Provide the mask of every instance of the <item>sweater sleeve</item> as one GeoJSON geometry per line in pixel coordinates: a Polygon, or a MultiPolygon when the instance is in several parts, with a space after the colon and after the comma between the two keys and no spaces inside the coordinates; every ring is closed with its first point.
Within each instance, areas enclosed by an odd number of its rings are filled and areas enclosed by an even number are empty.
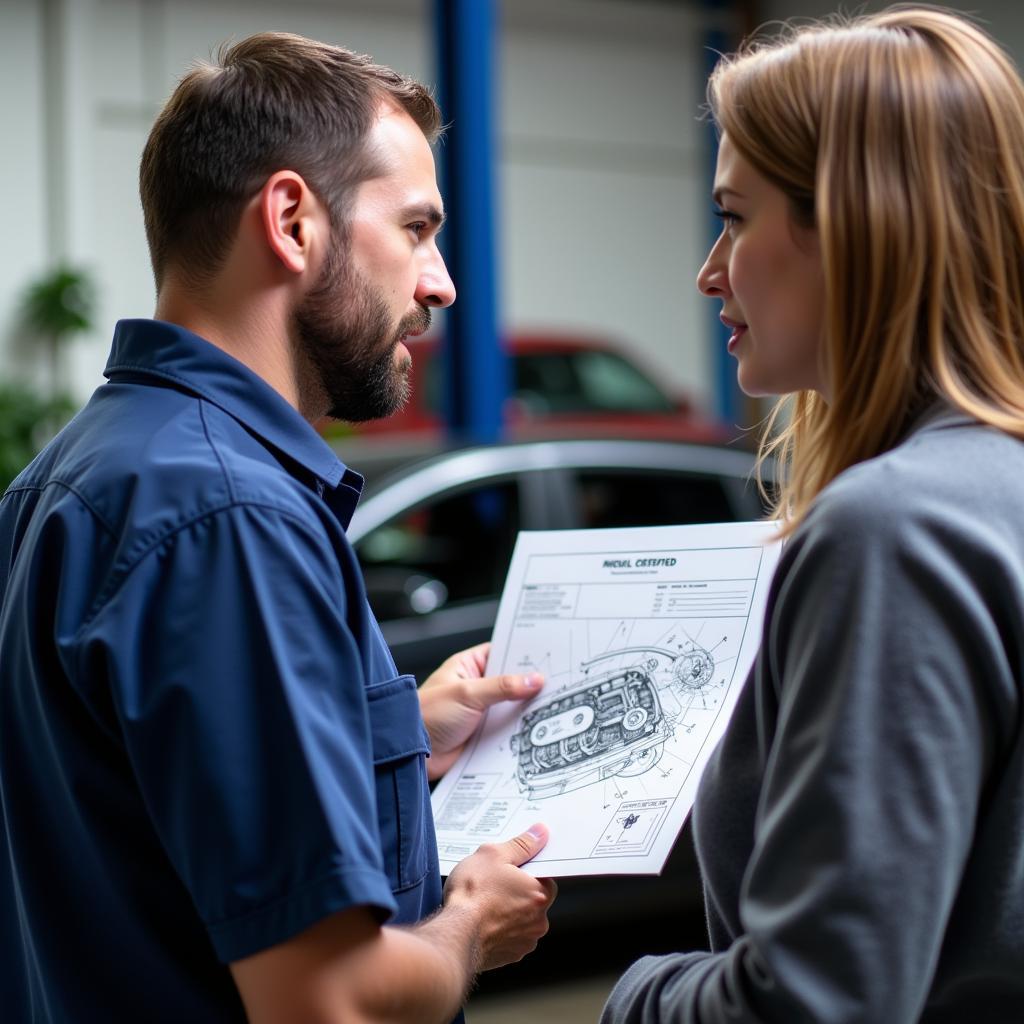
{"type": "Polygon", "coordinates": [[[997,610],[997,581],[1007,574],[995,545],[986,542],[983,524],[964,522],[856,483],[829,489],[788,546],[780,567],[755,676],[763,774],[750,859],[743,873],[739,910],[742,932],[724,952],[650,957],[635,964],[616,985],[603,1014],[602,1024],[801,1022],[901,1024],[917,1019],[927,996],[966,859],[998,729],[992,694],[1000,682],[1012,680],[997,610]]]}

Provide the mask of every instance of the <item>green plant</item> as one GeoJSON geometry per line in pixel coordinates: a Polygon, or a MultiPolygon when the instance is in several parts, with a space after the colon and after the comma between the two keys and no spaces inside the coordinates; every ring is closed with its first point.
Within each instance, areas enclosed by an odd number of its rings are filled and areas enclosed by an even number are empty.
{"type": "Polygon", "coordinates": [[[75,410],[75,404],[63,387],[61,369],[62,349],[71,336],[90,329],[96,302],[96,289],[91,275],[86,270],[59,264],[29,283],[22,296],[20,307],[20,323],[24,340],[45,347],[50,377],[49,394],[43,395],[27,383],[0,381],[0,489],[5,488],[42,446],[63,424],[75,410]]]}
{"type": "Polygon", "coordinates": [[[7,487],[17,474],[32,458],[47,438],[61,426],[74,411],[75,405],[68,396],[43,397],[27,386],[0,382],[0,492],[7,487]]]}
{"type": "Polygon", "coordinates": [[[91,275],[85,270],[65,265],[59,265],[29,284],[22,299],[21,320],[27,333],[42,340],[47,347],[52,393],[56,397],[61,391],[61,356],[65,341],[75,334],[90,329],[96,302],[96,289],[91,275]]]}

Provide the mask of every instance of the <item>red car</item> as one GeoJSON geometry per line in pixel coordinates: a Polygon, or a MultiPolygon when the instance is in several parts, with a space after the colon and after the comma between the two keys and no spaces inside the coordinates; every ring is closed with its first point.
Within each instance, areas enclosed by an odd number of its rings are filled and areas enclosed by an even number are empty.
{"type": "MultiPolygon", "coordinates": [[[[696,413],[685,397],[669,394],[634,359],[607,342],[586,337],[532,334],[512,336],[506,343],[510,358],[510,394],[505,406],[505,439],[524,440],[558,437],[635,437],[714,443],[731,441],[735,435],[719,422],[696,413]]],[[[404,409],[389,418],[358,425],[351,430],[359,436],[410,442],[438,442],[442,436],[441,399],[441,368],[438,337],[419,337],[406,340],[413,362],[411,399],[404,409]]]]}

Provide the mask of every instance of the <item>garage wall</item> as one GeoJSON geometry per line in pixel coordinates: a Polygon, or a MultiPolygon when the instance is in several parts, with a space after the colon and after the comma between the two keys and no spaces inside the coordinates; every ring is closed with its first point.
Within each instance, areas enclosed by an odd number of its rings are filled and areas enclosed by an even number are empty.
{"type": "Polygon", "coordinates": [[[45,149],[44,72],[41,63],[43,25],[40,13],[33,5],[16,1],[0,5],[0,126],[3,136],[0,146],[0,193],[4,198],[5,244],[0,245],[0,362],[4,378],[13,373],[34,377],[35,362],[14,336],[13,324],[16,300],[24,282],[44,268],[51,247],[44,158],[45,149]]]}
{"type": "MultiPolygon", "coordinates": [[[[673,383],[710,399],[709,370],[704,334],[708,318],[692,286],[706,233],[705,164],[693,117],[701,84],[698,18],[690,6],[615,0],[517,0],[505,3],[499,60],[502,125],[497,181],[503,321],[509,329],[554,327],[610,334],[633,346],[673,383]]],[[[290,30],[352,46],[423,80],[432,81],[431,3],[426,0],[101,0],[4,0],[0,46],[3,127],[8,138],[20,138],[16,163],[3,162],[0,177],[6,195],[16,181],[26,195],[18,210],[18,234],[29,242],[19,253],[5,251],[0,298],[0,334],[11,367],[15,296],[49,261],[63,255],[94,267],[101,286],[100,331],[75,343],[68,368],[75,391],[83,399],[101,379],[111,325],[118,316],[150,315],[153,298],[136,183],[138,161],[151,121],[191,58],[208,55],[220,40],[270,28],[290,30]],[[61,148],[54,182],[47,179],[45,74],[65,102],[56,120],[61,148]],[[48,232],[39,230],[47,205],[65,210],[48,232]],[[77,41],[65,53],[44,57],[60,37],[77,41]]]]}
{"type": "Polygon", "coordinates": [[[607,333],[635,344],[668,379],[710,399],[711,364],[706,340],[708,315],[693,284],[707,238],[707,138],[695,119],[703,87],[699,9],[656,4],[584,3],[506,3],[503,54],[503,254],[506,320],[513,325],[551,325],[607,333]]]}
{"type": "MultiPolygon", "coordinates": [[[[502,320],[508,330],[549,327],[610,335],[631,346],[672,385],[689,391],[708,407],[713,404],[712,311],[692,286],[708,242],[707,134],[696,120],[703,89],[706,4],[652,0],[504,0],[499,64],[501,124],[497,187],[502,320]]],[[[0,349],[4,374],[39,374],[38,363],[16,337],[16,301],[28,281],[61,256],[93,267],[102,289],[97,332],[73,343],[67,379],[80,399],[99,383],[115,318],[150,315],[154,298],[137,195],[137,166],[146,135],[158,109],[192,58],[208,56],[220,41],[270,28],[294,31],[351,46],[428,82],[432,80],[431,0],[4,0],[0,7],[0,126],[3,132],[0,190],[6,201],[7,244],[0,249],[0,349]]],[[[988,0],[980,6],[1011,51],[1024,40],[1024,9],[988,0]]],[[[765,18],[826,13],[836,5],[820,0],[778,0],[760,5],[765,18]]]]}

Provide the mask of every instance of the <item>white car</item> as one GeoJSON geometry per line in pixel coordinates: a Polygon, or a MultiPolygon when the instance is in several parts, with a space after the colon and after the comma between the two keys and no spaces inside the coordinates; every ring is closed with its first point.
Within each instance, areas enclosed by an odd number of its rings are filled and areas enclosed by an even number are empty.
{"type": "MultiPolygon", "coordinates": [[[[400,670],[422,678],[452,652],[489,638],[496,616],[497,604],[518,531],[734,521],[758,519],[765,513],[753,475],[754,457],[744,450],[666,442],[661,440],[555,440],[459,449],[405,465],[378,480],[369,475],[367,489],[348,531],[364,570],[369,597],[400,670]]],[[[360,461],[353,457],[352,468],[361,471],[360,461]]]]}
{"type": "MultiPolygon", "coordinates": [[[[754,476],[754,457],[744,450],[648,440],[555,440],[459,449],[405,464],[382,476],[343,447],[340,456],[357,471],[367,470],[368,486],[348,531],[363,566],[369,597],[400,670],[423,680],[447,655],[490,637],[517,531],[752,520],[765,514],[754,476]]],[[[698,873],[687,824],[661,876],[591,877],[559,880],[559,896],[550,912],[551,930],[536,952],[519,964],[481,976],[480,991],[497,991],[566,978],[574,965],[589,972],[618,973],[642,953],[701,947],[706,937],[698,873]]],[[[545,710],[559,716],[566,708],[541,701],[517,750],[525,787],[541,797],[549,785],[573,789],[576,774],[551,753],[574,743],[591,743],[597,769],[627,773],[660,753],[656,701],[637,680],[615,721],[619,743],[598,750],[586,728],[586,693],[570,719],[551,721],[545,710]],[[545,747],[548,728],[565,727],[566,740],[545,747]]],[[[654,666],[676,686],[697,685],[708,666],[697,649],[654,666]]],[[[607,684],[617,692],[631,684],[610,673],[607,684]]]]}

